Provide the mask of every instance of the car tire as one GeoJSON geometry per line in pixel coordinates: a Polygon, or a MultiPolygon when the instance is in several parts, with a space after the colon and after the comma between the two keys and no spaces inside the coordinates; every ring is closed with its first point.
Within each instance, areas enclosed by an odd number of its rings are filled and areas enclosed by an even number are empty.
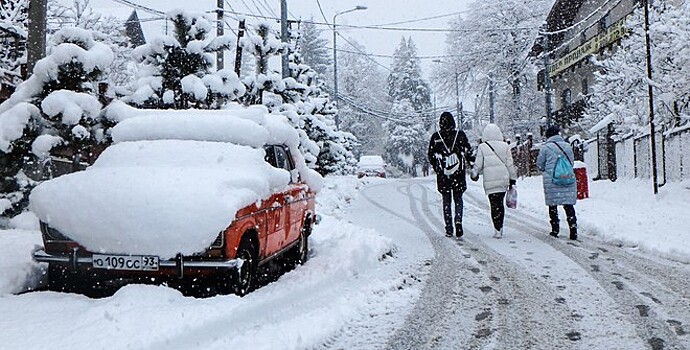
{"type": "Polygon", "coordinates": [[[232,284],[232,292],[237,295],[243,296],[252,291],[256,278],[256,273],[258,265],[258,257],[256,244],[252,238],[245,236],[242,239],[238,247],[236,258],[244,260],[242,266],[236,270],[235,277],[232,284]]]}

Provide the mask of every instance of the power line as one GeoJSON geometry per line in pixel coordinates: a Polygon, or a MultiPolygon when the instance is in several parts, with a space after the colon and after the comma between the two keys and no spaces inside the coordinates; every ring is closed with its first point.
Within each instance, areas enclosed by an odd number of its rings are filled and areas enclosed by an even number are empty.
{"type": "Polygon", "coordinates": [[[386,23],[382,24],[374,25],[372,26],[380,26],[384,27],[387,26],[391,26],[403,24],[413,23],[442,18],[455,16],[460,14],[470,12],[474,10],[466,10],[464,11],[460,11],[446,14],[416,19],[403,21],[386,23]]]}
{"type": "MultiPolygon", "coordinates": [[[[260,9],[256,1],[255,0],[251,0],[251,2],[252,2],[254,6],[257,10],[260,15],[264,15],[263,11],[260,9]]],[[[243,2],[244,4],[244,1],[243,2]]]]}
{"type": "Polygon", "coordinates": [[[270,5],[271,4],[268,4],[267,0],[260,0],[261,2],[259,3],[263,5],[261,6],[269,12],[272,16],[278,17],[276,13],[275,13],[270,5]]]}
{"type": "Polygon", "coordinates": [[[128,0],[111,0],[113,1],[127,6],[136,9],[153,14],[158,15],[165,15],[165,12],[147,7],[134,3],[128,0]]]}
{"type": "MultiPolygon", "coordinates": [[[[530,31],[540,29],[537,27],[506,27],[486,28],[481,30],[473,29],[455,29],[433,28],[420,28],[398,27],[387,27],[367,25],[356,25],[338,24],[339,28],[358,29],[380,30],[393,31],[420,32],[462,33],[486,32],[509,31],[530,31]]],[[[281,19],[280,18],[254,14],[250,12],[251,13],[234,12],[232,13],[239,15],[278,21],[281,19]]],[[[334,26],[327,22],[309,21],[304,20],[301,22],[331,27],[334,26]]]]}
{"type": "Polygon", "coordinates": [[[371,57],[360,49],[339,32],[336,31],[336,34],[342,38],[345,41],[352,47],[360,53],[365,54],[367,58],[376,64],[382,67],[392,73],[392,69],[380,63],[371,57]]]}
{"type": "Polygon", "coordinates": [[[326,24],[330,26],[326,17],[324,13],[321,5],[320,0],[316,0],[319,8],[319,10],[326,24]]]}

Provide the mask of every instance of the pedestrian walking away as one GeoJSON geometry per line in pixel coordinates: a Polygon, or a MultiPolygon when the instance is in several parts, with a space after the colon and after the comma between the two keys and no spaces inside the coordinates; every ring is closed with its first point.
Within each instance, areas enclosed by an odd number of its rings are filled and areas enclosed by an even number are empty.
{"type": "Polygon", "coordinates": [[[560,225],[559,225],[558,206],[563,206],[566,214],[566,218],[569,229],[569,239],[574,240],[578,239],[576,213],[574,208],[577,192],[573,173],[571,178],[571,174],[561,175],[561,172],[569,170],[571,173],[574,165],[574,156],[573,151],[569,144],[559,135],[560,131],[559,127],[554,125],[549,127],[545,134],[547,140],[542,145],[539,152],[536,163],[537,167],[542,173],[545,202],[548,207],[551,229],[550,235],[554,237],[558,237],[560,225]]]}
{"type": "Polygon", "coordinates": [[[498,126],[492,123],[487,125],[484,130],[482,136],[482,143],[478,146],[475,164],[472,169],[471,176],[472,180],[477,181],[480,174],[483,175],[483,186],[490,203],[490,209],[491,217],[494,229],[494,238],[501,238],[503,235],[503,227],[505,212],[504,200],[507,189],[515,185],[516,179],[516,170],[514,166],[510,145],[504,141],[503,134],[498,126]]]}
{"type": "Polygon", "coordinates": [[[440,117],[439,124],[439,131],[434,133],[431,138],[428,149],[428,158],[437,178],[437,189],[442,194],[443,210],[446,236],[451,237],[455,234],[459,239],[463,234],[462,220],[463,216],[463,201],[462,197],[467,187],[466,180],[466,166],[474,163],[471,147],[465,133],[457,128],[453,116],[450,112],[443,112],[440,117]]]}

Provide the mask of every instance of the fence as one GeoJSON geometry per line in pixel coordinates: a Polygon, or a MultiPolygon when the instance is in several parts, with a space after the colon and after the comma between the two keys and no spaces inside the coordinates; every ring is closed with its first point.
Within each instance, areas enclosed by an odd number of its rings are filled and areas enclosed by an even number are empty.
{"type": "MultiPolygon", "coordinates": [[[[652,167],[650,149],[650,134],[636,136],[632,135],[626,135],[613,140],[610,128],[599,133],[597,138],[587,141],[589,150],[585,155],[585,161],[588,165],[588,170],[594,179],[640,178],[652,178],[652,167]]],[[[668,182],[677,182],[690,179],[690,125],[670,132],[655,134],[657,159],[656,165],[658,180],[660,184],[668,182]]]]}

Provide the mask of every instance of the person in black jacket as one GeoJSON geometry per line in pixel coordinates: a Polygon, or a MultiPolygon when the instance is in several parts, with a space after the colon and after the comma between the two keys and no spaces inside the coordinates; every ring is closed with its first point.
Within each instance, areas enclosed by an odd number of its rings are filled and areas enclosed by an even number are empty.
{"type": "Polygon", "coordinates": [[[452,237],[455,229],[455,234],[459,239],[463,234],[462,220],[463,216],[463,202],[462,195],[467,188],[465,170],[467,164],[474,164],[471,147],[465,133],[461,130],[456,129],[456,125],[453,116],[450,112],[443,112],[440,117],[439,124],[439,131],[432,135],[428,149],[428,159],[437,177],[437,189],[441,193],[443,202],[443,213],[445,225],[446,237],[452,237]],[[454,205],[454,216],[453,213],[453,203],[454,205]]]}

